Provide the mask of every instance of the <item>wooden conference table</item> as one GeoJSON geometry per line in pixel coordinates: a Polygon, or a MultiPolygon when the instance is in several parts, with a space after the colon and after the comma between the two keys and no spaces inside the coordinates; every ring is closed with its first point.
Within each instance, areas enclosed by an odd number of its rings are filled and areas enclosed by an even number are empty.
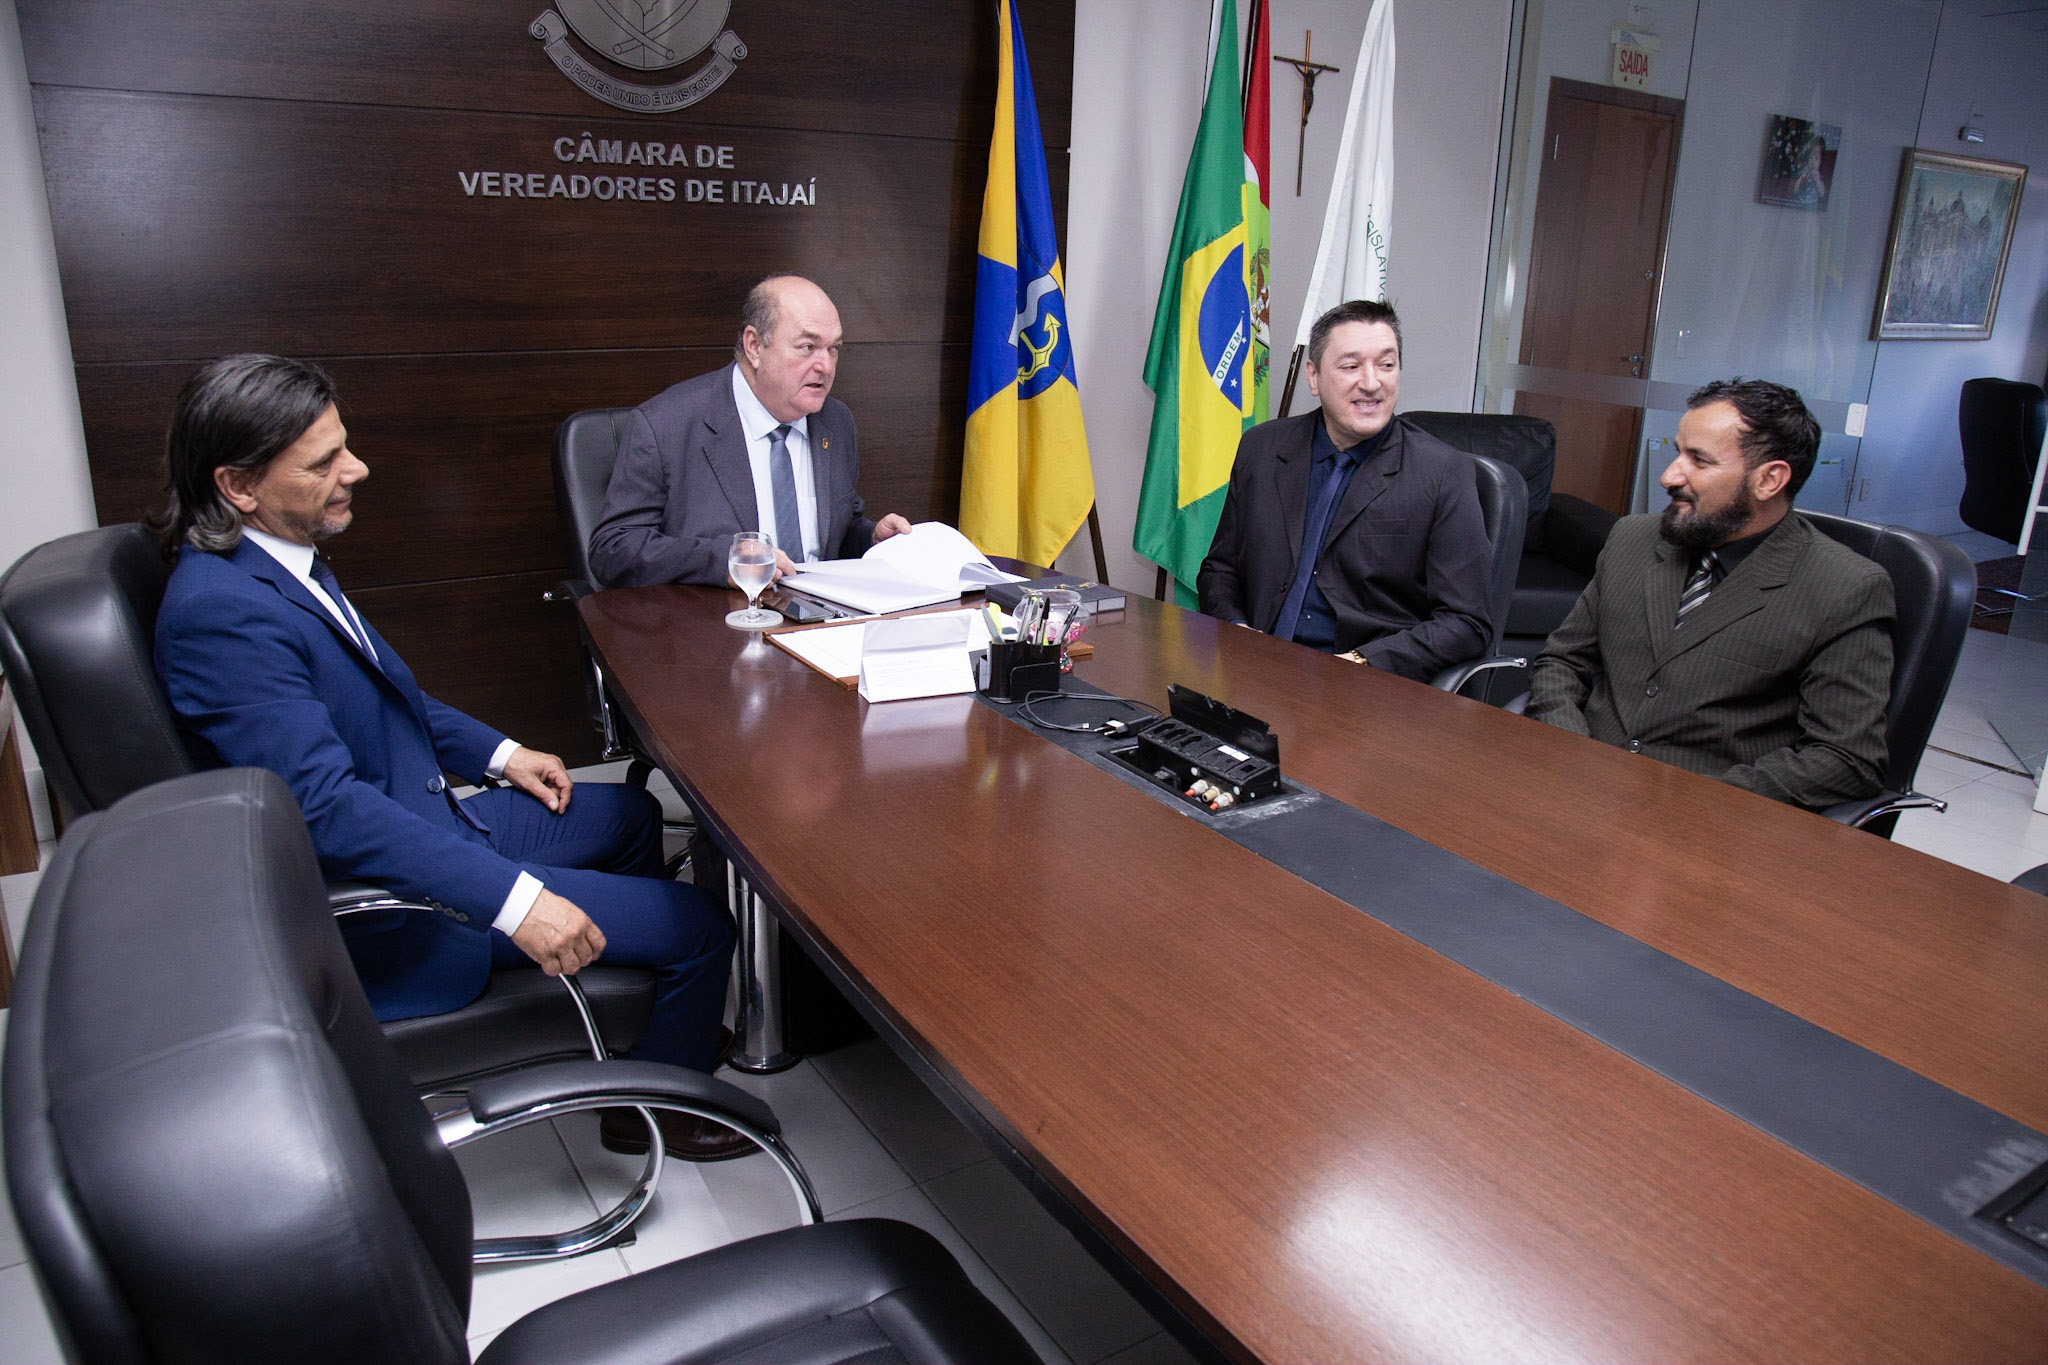
{"type": "MultiPolygon", "coordinates": [[[[588,633],[639,735],[750,878],[962,1103],[1222,1351],[1243,1360],[1485,1359],[2048,1359],[2048,1288],[1630,1057],[970,698],[871,706],[762,640],[721,624],[737,593],[661,586],[599,593],[579,604],[588,633]]],[[[2027,1127],[2048,1132],[2048,901],[1860,832],[1522,718],[1144,599],[1097,623],[1080,679],[1160,706],[1174,681],[1272,721],[1288,777],[1472,862],[1743,993],[2027,1127]]]]}

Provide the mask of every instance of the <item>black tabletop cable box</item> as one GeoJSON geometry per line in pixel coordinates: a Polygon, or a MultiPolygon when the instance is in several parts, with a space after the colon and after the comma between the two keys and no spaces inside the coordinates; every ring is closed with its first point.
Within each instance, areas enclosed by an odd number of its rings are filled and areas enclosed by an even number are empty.
{"type": "Polygon", "coordinates": [[[1128,731],[1132,742],[1107,750],[1109,756],[1195,806],[1216,813],[1282,792],[1277,739],[1264,722],[1185,687],[1169,685],[1170,714],[1144,722],[1128,731]]]}

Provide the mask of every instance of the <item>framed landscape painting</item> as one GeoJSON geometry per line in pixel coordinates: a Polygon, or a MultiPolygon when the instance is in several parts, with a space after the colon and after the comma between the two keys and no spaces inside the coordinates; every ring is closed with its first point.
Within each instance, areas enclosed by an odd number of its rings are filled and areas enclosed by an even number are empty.
{"type": "Polygon", "coordinates": [[[1874,339],[1910,338],[1979,340],[1990,337],[2027,170],[2026,166],[1908,148],[1904,155],[1873,333],[1874,339]]]}

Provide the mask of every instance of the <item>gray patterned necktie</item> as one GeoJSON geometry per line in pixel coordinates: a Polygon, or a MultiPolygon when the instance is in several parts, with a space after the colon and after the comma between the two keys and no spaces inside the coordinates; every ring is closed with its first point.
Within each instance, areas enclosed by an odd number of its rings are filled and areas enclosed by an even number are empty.
{"type": "Polygon", "coordinates": [[[802,535],[793,464],[787,445],[787,437],[792,429],[787,423],[776,427],[770,435],[771,492],[775,505],[775,522],[774,535],[777,546],[793,561],[800,563],[806,558],[802,535]]]}
{"type": "Polygon", "coordinates": [[[1686,616],[1707,599],[1719,579],[1720,569],[1718,556],[1714,549],[1708,549],[1701,555],[1698,565],[1683,587],[1674,626],[1682,624],[1686,616]]]}

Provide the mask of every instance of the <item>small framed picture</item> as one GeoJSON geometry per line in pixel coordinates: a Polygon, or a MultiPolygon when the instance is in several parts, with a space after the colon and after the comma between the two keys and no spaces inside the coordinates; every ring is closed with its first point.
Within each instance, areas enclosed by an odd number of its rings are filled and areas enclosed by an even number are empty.
{"type": "Polygon", "coordinates": [[[1757,199],[1762,203],[1820,211],[1826,210],[1842,135],[1840,126],[1775,114],[1768,119],[1757,199]]]}
{"type": "Polygon", "coordinates": [[[1873,330],[1873,339],[1987,339],[1992,333],[2001,285],[2027,174],[2026,166],[1909,148],[1904,154],[1873,330]]]}

